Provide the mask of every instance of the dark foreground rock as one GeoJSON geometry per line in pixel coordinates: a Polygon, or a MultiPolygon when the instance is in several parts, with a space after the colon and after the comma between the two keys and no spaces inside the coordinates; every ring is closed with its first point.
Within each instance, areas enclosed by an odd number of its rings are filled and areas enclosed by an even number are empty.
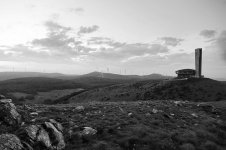
{"type": "Polygon", "coordinates": [[[20,140],[16,135],[10,134],[3,134],[1,135],[0,136],[0,150],[22,150],[23,148],[23,147],[20,140]]]}
{"type": "MultiPolygon", "coordinates": [[[[54,150],[60,150],[64,149],[65,145],[64,138],[62,132],[57,129],[51,122],[45,122],[39,125],[30,125],[22,128],[18,131],[17,132],[18,137],[25,143],[31,147],[35,150],[49,149],[54,150]]],[[[60,124],[55,121],[53,121],[57,124],[60,124]]]]}
{"type": "Polygon", "coordinates": [[[0,150],[21,150],[19,149],[28,150],[61,150],[65,148],[65,145],[63,133],[63,128],[61,124],[55,120],[51,119],[41,120],[41,122],[35,122],[30,119],[37,120],[33,117],[38,117],[38,115],[34,115],[34,113],[29,113],[35,111],[32,109],[25,109],[17,111],[17,107],[13,104],[11,99],[7,99],[2,95],[0,95],[0,150]],[[23,113],[22,117],[18,112],[23,113]]]}
{"type": "Polygon", "coordinates": [[[17,111],[15,105],[13,104],[11,99],[1,99],[0,102],[0,121],[1,121],[5,124],[7,125],[16,127],[20,125],[21,121],[21,116],[17,111]]]}

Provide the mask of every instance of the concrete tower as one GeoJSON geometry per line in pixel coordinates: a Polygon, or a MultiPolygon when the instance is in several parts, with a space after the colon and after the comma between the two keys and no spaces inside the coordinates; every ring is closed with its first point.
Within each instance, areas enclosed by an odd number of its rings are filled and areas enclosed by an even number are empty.
{"type": "Polygon", "coordinates": [[[202,48],[199,48],[195,49],[195,68],[196,72],[195,77],[197,78],[201,78],[202,76],[202,72],[201,74],[202,68],[202,48]]]}

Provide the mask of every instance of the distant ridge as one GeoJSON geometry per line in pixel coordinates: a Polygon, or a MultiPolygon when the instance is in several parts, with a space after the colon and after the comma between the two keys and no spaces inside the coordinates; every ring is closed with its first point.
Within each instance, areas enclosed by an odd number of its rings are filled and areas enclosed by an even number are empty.
{"type": "Polygon", "coordinates": [[[19,78],[34,77],[41,77],[56,78],[61,76],[65,76],[63,74],[57,73],[49,73],[33,72],[0,72],[0,81],[6,80],[19,78]]]}
{"type": "Polygon", "coordinates": [[[163,79],[170,79],[174,77],[170,76],[166,76],[159,74],[154,73],[149,75],[145,75],[141,76],[137,75],[122,75],[110,73],[95,72],[91,72],[91,73],[83,75],[81,76],[87,76],[98,77],[102,78],[115,79],[124,79],[122,80],[128,79],[130,80],[131,79],[143,80],[142,79],[148,80],[163,79]]]}
{"type": "Polygon", "coordinates": [[[69,75],[58,73],[50,73],[32,72],[0,72],[0,81],[19,78],[34,77],[43,77],[60,79],[69,80],[80,78],[92,77],[99,78],[111,79],[118,80],[148,80],[165,79],[169,79],[174,78],[171,76],[166,76],[159,74],[153,74],[140,76],[138,75],[124,75],[109,73],[96,72],[92,72],[87,74],[81,75],[69,75]]]}

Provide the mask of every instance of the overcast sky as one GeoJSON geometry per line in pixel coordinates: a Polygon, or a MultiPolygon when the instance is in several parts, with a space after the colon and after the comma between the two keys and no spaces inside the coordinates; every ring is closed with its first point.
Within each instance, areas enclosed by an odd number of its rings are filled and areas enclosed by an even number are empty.
{"type": "Polygon", "coordinates": [[[194,52],[195,48],[203,48],[203,74],[208,77],[224,78],[226,74],[226,0],[0,0],[0,71],[20,71],[57,72],[69,74],[81,74],[95,71],[99,71],[126,74],[140,74],[160,73],[166,75],[175,75],[175,70],[186,68],[194,68],[194,52]]]}

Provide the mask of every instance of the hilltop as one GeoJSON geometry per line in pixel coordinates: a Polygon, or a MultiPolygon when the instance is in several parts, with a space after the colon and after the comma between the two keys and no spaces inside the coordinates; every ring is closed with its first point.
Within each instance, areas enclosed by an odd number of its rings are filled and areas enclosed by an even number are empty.
{"type": "Polygon", "coordinates": [[[226,100],[226,86],[225,82],[221,82],[214,80],[206,78],[201,79],[197,79],[193,79],[183,80],[148,80],[135,82],[133,83],[129,83],[100,88],[87,91],[73,97],[68,101],[71,103],[83,102],[96,101],[127,101],[148,100],[165,100],[174,99],[178,100],[199,101],[215,101],[226,100]]]}

